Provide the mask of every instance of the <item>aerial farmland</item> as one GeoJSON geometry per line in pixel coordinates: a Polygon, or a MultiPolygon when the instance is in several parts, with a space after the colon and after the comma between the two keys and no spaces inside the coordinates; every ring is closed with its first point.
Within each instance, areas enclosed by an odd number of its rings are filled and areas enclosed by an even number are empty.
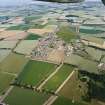
{"type": "Polygon", "coordinates": [[[50,3],[46,3],[37,1],[33,2],[29,0],[29,2],[18,3],[5,6],[0,6],[0,105],[105,105],[105,43],[105,8],[100,1],[88,1],[81,3],[74,4],[50,3]]]}

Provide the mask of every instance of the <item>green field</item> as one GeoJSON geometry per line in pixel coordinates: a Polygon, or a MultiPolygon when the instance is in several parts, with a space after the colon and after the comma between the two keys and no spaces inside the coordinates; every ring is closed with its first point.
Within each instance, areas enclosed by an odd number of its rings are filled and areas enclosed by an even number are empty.
{"type": "Polygon", "coordinates": [[[9,74],[0,72],[0,95],[6,92],[6,91],[9,87],[10,84],[14,77],[14,76],[9,74]]]}
{"type": "Polygon", "coordinates": [[[87,47],[86,50],[91,58],[95,60],[99,61],[103,54],[104,55],[105,55],[105,51],[100,50],[95,48],[89,47],[87,47]]]}
{"type": "Polygon", "coordinates": [[[4,49],[0,50],[0,64],[11,52],[11,50],[2,50],[4,49]]]}
{"type": "Polygon", "coordinates": [[[93,73],[97,73],[98,75],[98,65],[97,67],[98,63],[91,60],[89,60],[85,58],[75,54],[71,54],[70,56],[66,57],[65,58],[65,63],[73,65],[78,67],[80,69],[78,70],[83,70],[93,73]]]}
{"type": "Polygon", "coordinates": [[[83,26],[87,26],[97,28],[105,28],[105,25],[103,24],[83,24],[83,26]]]}
{"type": "Polygon", "coordinates": [[[36,39],[40,38],[40,36],[32,33],[30,33],[25,40],[38,40],[36,39]]]}
{"type": "Polygon", "coordinates": [[[98,75],[98,63],[96,62],[94,62],[90,60],[83,59],[80,63],[79,68],[81,70],[85,70],[92,73],[97,73],[98,75]]]}
{"type": "Polygon", "coordinates": [[[64,41],[69,42],[73,39],[77,38],[76,33],[77,32],[72,31],[69,26],[62,26],[58,32],[57,31],[57,36],[63,39],[64,41]]]}
{"type": "Polygon", "coordinates": [[[96,29],[97,30],[93,29],[80,29],[80,33],[91,34],[99,34],[105,32],[105,31],[96,29]]]}
{"type": "Polygon", "coordinates": [[[64,62],[68,64],[79,66],[79,64],[83,59],[84,58],[80,56],[75,54],[71,54],[70,56],[65,56],[65,61],[64,62]]]}
{"type": "Polygon", "coordinates": [[[46,26],[47,25],[43,25],[30,23],[31,24],[21,24],[16,26],[12,26],[6,29],[9,30],[27,30],[31,28],[40,28],[40,29],[46,26]]]}
{"type": "Polygon", "coordinates": [[[81,36],[81,39],[86,40],[90,42],[91,42],[102,45],[104,44],[104,39],[91,36],[81,36]]]}
{"type": "Polygon", "coordinates": [[[74,102],[76,103],[72,103],[72,101],[64,97],[60,97],[51,105],[83,105],[85,104],[74,102]]]}
{"type": "Polygon", "coordinates": [[[28,30],[30,27],[30,25],[26,24],[21,24],[16,26],[12,26],[10,27],[6,29],[8,30],[28,30]]]}
{"type": "Polygon", "coordinates": [[[22,55],[22,54],[25,55],[30,55],[34,48],[37,47],[38,43],[38,41],[36,40],[21,40],[23,41],[19,41],[21,42],[15,47],[14,52],[22,55]]]}
{"type": "Polygon", "coordinates": [[[5,57],[7,58],[3,60],[0,64],[0,71],[11,73],[16,73],[16,74],[20,72],[28,61],[29,60],[22,55],[20,55],[13,53],[12,53],[7,57],[5,57]]]}
{"type": "Polygon", "coordinates": [[[75,68],[69,65],[63,65],[63,67],[61,67],[61,69],[48,81],[43,88],[46,89],[55,91],[64,81],[65,79],[66,81],[66,79],[70,74],[73,70],[75,68]]]}
{"type": "Polygon", "coordinates": [[[28,23],[32,21],[33,20],[35,20],[41,18],[40,14],[39,16],[28,16],[24,18],[25,22],[27,23],[28,21],[28,23]]]}
{"type": "Polygon", "coordinates": [[[19,76],[16,82],[19,82],[21,84],[26,84],[33,85],[33,86],[38,84],[38,83],[42,81],[48,76],[50,75],[48,74],[50,74],[56,69],[56,65],[43,62],[37,61],[29,61],[27,65],[25,66],[23,71],[19,76]]]}
{"type": "Polygon", "coordinates": [[[47,100],[50,95],[43,93],[38,93],[34,91],[29,90],[21,88],[15,87],[9,94],[4,101],[6,104],[13,105],[43,105],[43,103],[47,100]]]}

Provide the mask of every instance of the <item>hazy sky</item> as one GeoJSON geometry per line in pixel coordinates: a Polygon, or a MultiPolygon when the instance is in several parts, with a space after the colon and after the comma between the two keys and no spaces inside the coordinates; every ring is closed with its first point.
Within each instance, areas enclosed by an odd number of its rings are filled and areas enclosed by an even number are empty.
{"type": "MultiPolygon", "coordinates": [[[[0,0],[0,5],[5,5],[9,4],[7,5],[11,4],[9,5],[14,4],[21,4],[26,3],[31,1],[33,0],[0,0]]],[[[100,0],[84,0],[87,1],[102,1],[100,0]]]]}

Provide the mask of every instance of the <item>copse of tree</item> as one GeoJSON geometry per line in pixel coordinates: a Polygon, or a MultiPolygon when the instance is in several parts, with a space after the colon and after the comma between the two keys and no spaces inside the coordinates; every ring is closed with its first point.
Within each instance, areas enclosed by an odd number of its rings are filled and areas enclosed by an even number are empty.
{"type": "Polygon", "coordinates": [[[79,78],[83,77],[81,76],[86,76],[90,79],[89,80],[87,83],[88,87],[88,91],[86,95],[81,98],[85,101],[90,101],[92,99],[96,99],[101,101],[105,101],[105,93],[104,95],[105,91],[105,74],[101,75],[103,74],[97,74],[91,73],[84,71],[80,71],[79,74],[79,78]]]}

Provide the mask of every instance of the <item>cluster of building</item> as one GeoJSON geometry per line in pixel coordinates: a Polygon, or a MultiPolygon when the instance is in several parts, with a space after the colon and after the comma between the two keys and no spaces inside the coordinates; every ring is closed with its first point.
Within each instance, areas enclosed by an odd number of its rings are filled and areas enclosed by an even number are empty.
{"type": "Polygon", "coordinates": [[[39,42],[38,46],[32,51],[32,57],[34,57],[40,59],[45,59],[46,60],[49,54],[53,49],[58,49],[61,45],[62,47],[64,42],[58,38],[57,37],[57,36],[52,33],[48,34],[50,35],[45,36],[45,37],[40,39],[39,42]]]}

